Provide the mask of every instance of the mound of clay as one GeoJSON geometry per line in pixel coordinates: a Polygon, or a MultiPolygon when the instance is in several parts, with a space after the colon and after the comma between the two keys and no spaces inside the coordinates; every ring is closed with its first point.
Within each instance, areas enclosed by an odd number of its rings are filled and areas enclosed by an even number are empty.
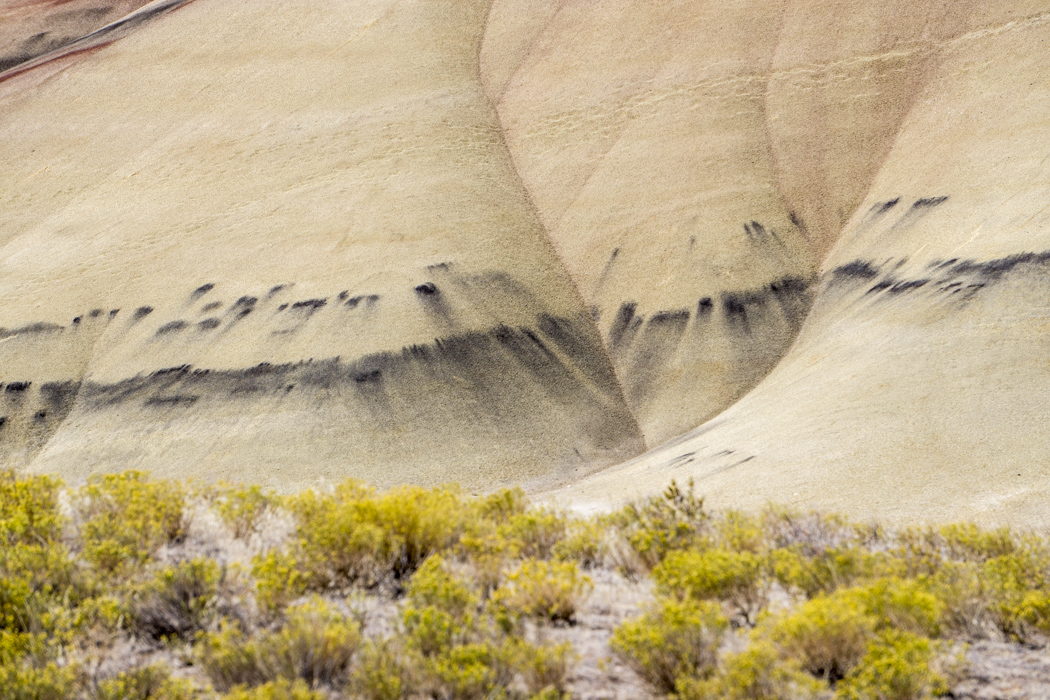
{"type": "MultiPolygon", "coordinates": [[[[0,73],[4,205],[0,206],[0,454],[5,463],[79,479],[95,471],[131,468],[293,486],[357,475],[380,485],[458,481],[476,489],[518,482],[596,504],[636,497],[687,476],[724,505],[754,505],[770,500],[892,516],[1033,521],[1046,513],[1050,404],[1050,93],[1050,10],[1039,0],[774,1],[392,0],[346,2],[152,3],[80,39],[0,73]]],[[[19,37],[51,15],[24,11],[19,37]]]]}

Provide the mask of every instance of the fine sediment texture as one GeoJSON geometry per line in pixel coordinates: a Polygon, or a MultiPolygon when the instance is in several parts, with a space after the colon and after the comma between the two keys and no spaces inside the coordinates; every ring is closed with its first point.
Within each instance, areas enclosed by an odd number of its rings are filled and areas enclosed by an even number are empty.
{"type": "Polygon", "coordinates": [[[577,484],[560,495],[575,503],[619,501],[636,495],[634,484],[693,478],[714,503],[753,507],[770,500],[906,521],[964,519],[1042,527],[1048,515],[1050,388],[1050,155],[1046,116],[1050,111],[1050,64],[1044,51],[1017,51],[1018,46],[1037,47],[1050,40],[1050,24],[1045,16],[1031,16],[1010,23],[968,30],[946,44],[870,189],[825,262],[815,304],[796,343],[777,368],[744,399],[709,423],[627,464],[577,484]]]}
{"type": "Polygon", "coordinates": [[[0,73],[0,190],[7,194],[0,217],[0,460],[77,479],[100,470],[147,467],[165,474],[253,480],[288,487],[356,475],[380,485],[458,481],[477,489],[519,482],[540,490],[583,478],[554,494],[578,505],[619,503],[691,476],[717,504],[755,506],[770,500],[904,519],[974,519],[1031,524],[1046,518],[1050,358],[1050,150],[1050,16],[1044,0],[967,1],[746,0],[643,2],[636,0],[381,0],[331,5],[310,0],[244,5],[198,0],[146,5],[86,36],[0,73]]]}
{"type": "Polygon", "coordinates": [[[95,471],[141,467],[160,473],[259,481],[286,487],[355,475],[381,485],[456,481],[475,489],[503,483],[553,484],[637,454],[644,445],[591,321],[552,249],[515,173],[476,67],[488,3],[380,1],[325,7],[309,0],[236,6],[204,0],[189,4],[35,83],[33,70],[12,77],[5,102],[3,186],[16,200],[2,211],[3,324],[12,330],[0,381],[26,395],[0,430],[6,460],[78,480],[95,471]],[[69,389],[45,426],[33,418],[55,382],[69,389]]]}

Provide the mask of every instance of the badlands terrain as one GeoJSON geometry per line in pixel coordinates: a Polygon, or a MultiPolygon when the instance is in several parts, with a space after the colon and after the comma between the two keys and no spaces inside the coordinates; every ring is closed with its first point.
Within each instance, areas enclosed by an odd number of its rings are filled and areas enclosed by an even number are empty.
{"type": "Polygon", "coordinates": [[[0,457],[4,466],[81,483],[90,474],[138,467],[160,476],[256,482],[288,490],[356,477],[380,486],[458,482],[478,492],[515,484],[581,509],[602,509],[692,478],[712,504],[756,508],[769,501],[898,520],[974,520],[1042,528],[1050,516],[1050,7],[1046,0],[663,0],[462,0],[35,2],[4,0],[0,9],[0,383],[0,457]]]}

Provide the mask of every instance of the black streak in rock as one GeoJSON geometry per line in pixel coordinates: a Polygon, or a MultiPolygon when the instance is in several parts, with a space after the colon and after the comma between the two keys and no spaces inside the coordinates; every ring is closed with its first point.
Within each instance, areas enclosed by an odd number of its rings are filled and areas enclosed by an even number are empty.
{"type": "Polygon", "coordinates": [[[153,308],[149,306],[142,306],[137,308],[133,315],[132,321],[135,322],[139,321],[153,312],[153,308]]]}
{"type": "Polygon", "coordinates": [[[205,295],[215,287],[215,284],[211,283],[207,283],[202,285],[196,289],[192,292],[189,298],[191,302],[196,300],[205,295]]]}
{"type": "Polygon", "coordinates": [[[426,297],[427,296],[432,296],[440,293],[434,284],[430,282],[426,282],[415,287],[414,290],[418,295],[426,297]]]}
{"type": "Polygon", "coordinates": [[[291,307],[294,310],[305,310],[311,313],[326,305],[328,299],[310,299],[308,300],[298,301],[293,303],[291,307]]]}
{"type": "Polygon", "coordinates": [[[862,260],[856,260],[841,266],[837,267],[832,271],[833,279],[838,280],[844,279],[851,280],[862,280],[873,279],[878,276],[879,271],[871,262],[862,260]]]}
{"type": "Polygon", "coordinates": [[[624,334],[628,329],[634,317],[637,306],[637,302],[624,302],[620,307],[609,333],[610,345],[614,347],[618,346],[624,338],[624,334]]]}
{"type": "Polygon", "coordinates": [[[184,329],[188,324],[182,320],[175,320],[161,326],[157,331],[156,335],[163,335],[178,332],[184,329]]]}

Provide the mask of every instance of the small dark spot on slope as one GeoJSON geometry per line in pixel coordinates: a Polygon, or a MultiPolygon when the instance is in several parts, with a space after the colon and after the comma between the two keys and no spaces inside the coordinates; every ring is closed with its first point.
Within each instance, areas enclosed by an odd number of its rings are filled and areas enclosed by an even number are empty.
{"type": "Polygon", "coordinates": [[[136,322],[147,316],[154,311],[153,307],[149,306],[142,306],[137,308],[132,317],[132,322],[136,322]]]}
{"type": "Polygon", "coordinates": [[[415,287],[414,290],[419,296],[433,296],[439,294],[437,287],[431,282],[426,282],[415,287]]]}

